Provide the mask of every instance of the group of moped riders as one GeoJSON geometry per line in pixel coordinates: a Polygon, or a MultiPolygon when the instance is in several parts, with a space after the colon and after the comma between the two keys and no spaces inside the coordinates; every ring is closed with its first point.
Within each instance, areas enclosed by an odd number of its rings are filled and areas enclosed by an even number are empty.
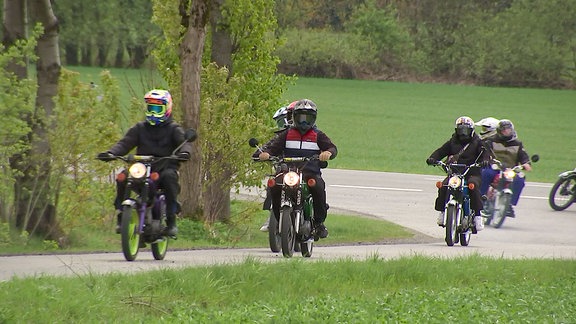
{"type": "MultiPolygon", "coordinates": [[[[475,228],[478,232],[483,229],[483,197],[497,172],[489,167],[491,159],[497,159],[508,167],[522,165],[524,170],[531,171],[531,166],[529,157],[517,135],[512,122],[507,119],[498,120],[491,117],[485,118],[476,123],[469,117],[463,116],[456,119],[454,132],[450,139],[432,153],[426,161],[430,166],[445,158],[451,163],[473,164],[477,163],[483,167],[468,172],[467,181],[475,184],[477,189],[471,191],[471,207],[475,215],[475,228]],[[476,134],[475,127],[481,127],[480,135],[476,134]]],[[[253,154],[254,159],[266,161],[272,156],[282,156],[289,157],[318,155],[318,161],[311,160],[306,166],[303,173],[305,179],[314,178],[317,184],[311,189],[314,205],[315,230],[320,238],[326,238],[329,232],[324,223],[327,215],[327,210],[325,185],[320,168],[320,162],[331,160],[337,156],[338,151],[336,146],[325,133],[316,126],[318,108],[312,100],[302,99],[293,102],[277,110],[273,116],[277,126],[274,137],[253,154]]],[[[136,154],[160,156],[169,155],[183,140],[184,129],[172,119],[172,97],[168,91],[160,89],[153,89],[144,96],[146,107],[146,118],[129,129],[125,136],[107,151],[99,154],[98,158],[106,161],[109,156],[126,154],[136,147],[136,154]]],[[[160,186],[165,189],[167,201],[167,219],[166,234],[175,237],[177,233],[176,220],[179,205],[177,199],[180,190],[178,170],[180,163],[167,163],[155,166],[160,174],[160,186]]],[[[446,187],[442,186],[438,191],[434,209],[440,212],[437,220],[438,226],[444,226],[444,211],[446,199],[446,187]]],[[[279,219],[280,188],[271,188],[268,193],[274,215],[279,219]]],[[[520,194],[525,184],[525,178],[517,176],[513,183],[513,197],[511,203],[514,207],[518,202],[520,194]]],[[[118,192],[114,204],[119,216],[125,184],[117,183],[118,192]]],[[[192,151],[190,143],[183,146],[177,154],[184,159],[189,159],[192,151]]],[[[510,207],[506,216],[515,217],[514,209],[510,207]]],[[[268,222],[261,226],[261,231],[268,231],[268,222]]],[[[118,215],[117,233],[119,231],[120,219],[118,215]]]]}

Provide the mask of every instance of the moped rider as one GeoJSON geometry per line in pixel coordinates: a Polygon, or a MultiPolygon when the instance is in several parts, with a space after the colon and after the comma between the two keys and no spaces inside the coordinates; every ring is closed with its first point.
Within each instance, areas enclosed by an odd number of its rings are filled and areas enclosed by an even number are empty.
{"type": "Polygon", "coordinates": [[[496,129],[498,125],[499,121],[499,120],[493,117],[486,117],[475,123],[475,126],[480,127],[481,127],[481,130],[479,134],[480,139],[484,141],[493,136],[496,135],[496,129]]]}
{"type": "MultiPolygon", "coordinates": [[[[513,124],[509,119],[503,119],[499,121],[496,131],[496,135],[490,138],[485,144],[492,157],[502,162],[505,168],[512,168],[520,164],[526,172],[532,170],[530,158],[524,148],[523,143],[519,140],[513,124]]],[[[511,205],[506,212],[506,217],[515,217],[515,212],[512,206],[517,206],[522,191],[525,185],[525,177],[517,173],[512,183],[512,192],[511,205]]],[[[491,168],[486,168],[482,170],[482,183],[480,189],[482,195],[486,195],[488,189],[494,178],[500,172],[491,168]]]]}
{"type": "MultiPolygon", "coordinates": [[[[272,118],[275,122],[277,127],[274,133],[279,133],[286,129],[291,125],[292,121],[292,116],[291,109],[292,111],[294,104],[298,101],[293,101],[290,105],[281,107],[275,112],[272,118]],[[292,108],[288,108],[291,106],[292,108]]],[[[271,210],[271,201],[270,188],[266,187],[266,196],[265,200],[263,204],[263,210],[271,210]]],[[[260,231],[264,232],[268,232],[269,228],[269,218],[267,218],[264,224],[260,227],[260,231]]]]}
{"type": "MultiPolygon", "coordinates": [[[[319,160],[324,161],[335,158],[337,154],[337,148],[328,136],[316,127],[317,107],[315,103],[308,99],[301,99],[294,105],[293,114],[293,125],[286,129],[280,132],[271,140],[263,146],[262,152],[257,155],[260,161],[269,160],[270,156],[298,157],[302,156],[309,157],[315,155],[319,155],[319,160]]],[[[312,178],[316,179],[316,185],[309,188],[314,201],[314,218],[316,226],[315,230],[320,238],[324,238],[328,236],[328,230],[324,224],[327,214],[325,183],[321,175],[320,161],[309,161],[306,165],[303,171],[303,176],[305,180],[312,178]]],[[[279,220],[281,193],[281,188],[278,186],[271,188],[272,202],[272,208],[275,218],[279,220]]]]}
{"type": "MultiPolygon", "coordinates": [[[[146,104],[145,121],[138,122],[128,130],[124,137],[120,140],[107,151],[99,154],[98,158],[108,162],[110,157],[126,155],[136,147],[136,155],[151,155],[157,157],[170,156],[179,145],[185,141],[185,133],[182,127],[173,120],[172,113],[173,103],[171,95],[167,90],[159,89],[153,89],[145,94],[144,99],[146,104]]],[[[179,205],[177,199],[180,190],[178,169],[181,162],[174,160],[166,159],[152,165],[152,170],[159,173],[159,186],[164,189],[166,200],[166,223],[165,235],[176,236],[178,230],[176,224],[176,214],[179,205]]],[[[120,233],[121,210],[126,188],[126,181],[117,181],[117,192],[114,205],[118,213],[117,220],[116,232],[120,233]]],[[[188,160],[192,152],[192,143],[186,142],[177,153],[178,157],[183,160],[188,160]]]]}
{"type": "MultiPolygon", "coordinates": [[[[469,165],[479,162],[483,167],[489,164],[489,156],[482,146],[482,142],[479,136],[475,133],[473,120],[467,116],[461,116],[455,120],[455,130],[450,139],[432,153],[426,161],[427,165],[434,165],[439,161],[448,156],[447,163],[457,163],[469,165]]],[[[474,212],[475,231],[481,231],[484,227],[483,220],[480,213],[483,208],[482,197],[479,190],[481,178],[481,173],[479,168],[471,168],[466,176],[467,182],[475,184],[474,189],[470,190],[470,207],[474,212]]],[[[438,189],[438,195],[435,202],[435,210],[439,211],[437,222],[438,225],[444,227],[444,213],[446,201],[448,176],[443,181],[443,186],[438,189]]]]}

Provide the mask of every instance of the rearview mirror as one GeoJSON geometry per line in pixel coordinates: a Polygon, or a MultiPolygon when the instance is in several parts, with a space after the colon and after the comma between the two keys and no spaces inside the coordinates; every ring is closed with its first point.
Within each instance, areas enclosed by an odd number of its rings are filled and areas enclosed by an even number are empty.
{"type": "Polygon", "coordinates": [[[196,140],[197,138],[197,133],[194,129],[190,128],[191,129],[187,129],[185,133],[185,138],[187,142],[192,142],[196,140]]]}
{"type": "Polygon", "coordinates": [[[537,154],[533,155],[532,154],[531,161],[534,162],[538,162],[539,160],[539,155],[537,154]]]}
{"type": "Polygon", "coordinates": [[[253,138],[252,137],[249,141],[249,145],[252,147],[257,147],[258,143],[259,143],[257,139],[253,138]]]}

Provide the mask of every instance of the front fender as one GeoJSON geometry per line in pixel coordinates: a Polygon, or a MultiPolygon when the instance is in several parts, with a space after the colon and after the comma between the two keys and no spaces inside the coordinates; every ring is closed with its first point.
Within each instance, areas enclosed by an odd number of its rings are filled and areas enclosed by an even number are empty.
{"type": "Polygon", "coordinates": [[[559,178],[565,179],[568,178],[572,177],[576,177],[576,170],[571,170],[573,171],[566,171],[559,174],[559,178]]]}
{"type": "Polygon", "coordinates": [[[128,206],[134,208],[135,208],[136,204],[136,201],[132,199],[127,199],[122,202],[122,206],[128,206]]]}

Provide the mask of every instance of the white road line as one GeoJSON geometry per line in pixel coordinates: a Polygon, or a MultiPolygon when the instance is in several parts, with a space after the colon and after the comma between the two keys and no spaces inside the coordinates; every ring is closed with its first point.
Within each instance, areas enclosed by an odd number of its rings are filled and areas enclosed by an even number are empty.
{"type": "Polygon", "coordinates": [[[533,199],[548,200],[548,197],[532,196],[526,196],[522,195],[521,194],[520,199],[525,198],[529,199],[533,199]]]}
{"type": "Polygon", "coordinates": [[[396,188],[376,187],[361,186],[343,185],[328,185],[331,187],[348,188],[359,189],[378,190],[402,191],[416,192],[420,192],[424,190],[418,189],[410,189],[396,188]]]}

